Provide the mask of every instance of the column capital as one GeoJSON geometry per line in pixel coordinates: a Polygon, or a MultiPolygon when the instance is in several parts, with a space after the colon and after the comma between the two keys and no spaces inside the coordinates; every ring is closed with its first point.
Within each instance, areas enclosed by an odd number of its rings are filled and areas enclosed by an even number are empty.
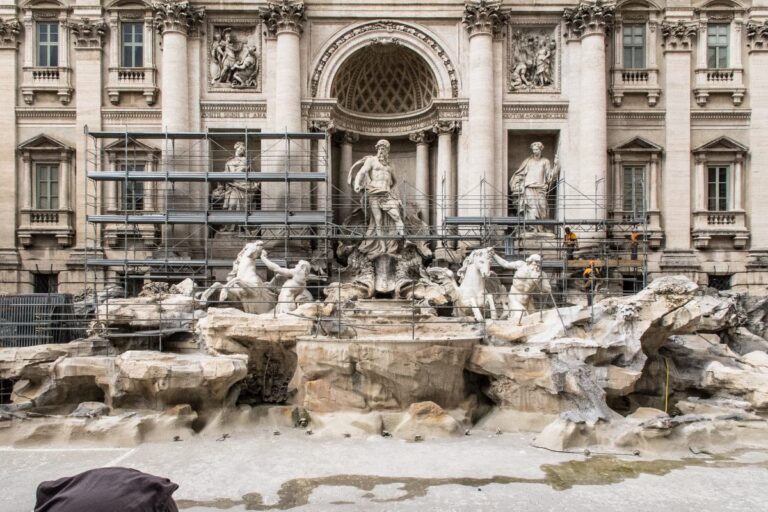
{"type": "Polygon", "coordinates": [[[508,15],[501,11],[501,1],[497,0],[473,0],[465,3],[462,21],[470,37],[482,34],[493,35],[499,33],[508,15]]]}
{"type": "Polygon", "coordinates": [[[327,132],[328,134],[332,134],[336,132],[336,128],[333,120],[329,119],[320,119],[316,120],[311,120],[309,124],[309,130],[313,132],[327,132]]]}
{"type": "Polygon", "coordinates": [[[746,25],[747,45],[750,52],[768,52],[768,20],[764,20],[761,22],[750,19],[746,25]]]}
{"type": "Polygon", "coordinates": [[[161,35],[167,32],[179,32],[186,35],[200,24],[205,16],[204,8],[197,8],[192,6],[190,2],[181,0],[152,0],[149,5],[154,14],[154,23],[155,27],[161,35]]]}
{"type": "Polygon", "coordinates": [[[425,145],[430,143],[432,139],[432,132],[425,130],[414,132],[409,134],[409,140],[417,145],[425,145]]]}
{"type": "Polygon", "coordinates": [[[432,128],[433,132],[438,135],[443,135],[457,133],[461,130],[461,121],[438,121],[432,128]]]}
{"type": "Polygon", "coordinates": [[[97,19],[93,21],[89,17],[85,17],[66,22],[66,26],[70,29],[74,38],[74,47],[79,50],[90,49],[100,49],[103,47],[104,39],[108,26],[102,19],[97,19]]]}
{"type": "Polygon", "coordinates": [[[699,28],[699,24],[689,20],[664,20],[661,25],[661,31],[663,39],[663,46],[665,51],[679,51],[688,52],[692,50],[692,41],[697,35],[699,28]]]}
{"type": "Polygon", "coordinates": [[[344,131],[341,136],[341,142],[344,144],[353,144],[359,141],[359,134],[349,131],[344,131]]]}
{"type": "Polygon", "coordinates": [[[566,35],[570,38],[581,38],[588,35],[599,34],[604,36],[610,29],[614,22],[615,10],[615,3],[601,0],[583,1],[577,7],[564,9],[563,16],[566,28],[566,35]]]}
{"type": "Polygon", "coordinates": [[[19,37],[21,31],[22,25],[17,18],[1,19],[0,17],[0,48],[18,49],[19,37]]]}
{"type": "Polygon", "coordinates": [[[304,24],[306,20],[305,6],[304,2],[289,0],[280,0],[276,2],[268,2],[267,7],[260,10],[260,15],[266,27],[269,34],[274,36],[283,33],[293,33],[301,35],[303,31],[304,24]]]}

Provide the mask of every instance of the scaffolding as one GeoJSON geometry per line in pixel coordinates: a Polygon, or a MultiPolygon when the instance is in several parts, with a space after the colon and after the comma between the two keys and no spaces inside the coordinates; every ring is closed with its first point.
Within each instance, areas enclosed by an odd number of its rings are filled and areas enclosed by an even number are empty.
{"type": "MultiPolygon", "coordinates": [[[[197,295],[215,283],[226,281],[234,259],[246,243],[257,239],[264,242],[272,262],[289,268],[300,260],[310,261],[317,276],[308,289],[315,301],[325,300],[323,288],[340,279],[345,263],[338,258],[337,248],[371,238],[369,212],[365,194],[360,199],[345,182],[347,169],[336,172],[340,179],[335,183],[330,161],[332,142],[330,133],[269,133],[247,130],[191,132],[86,131],[85,217],[82,221],[86,236],[83,293],[83,326],[92,320],[99,305],[119,296],[124,299],[138,296],[145,285],[158,282],[173,284],[191,278],[197,295]]],[[[425,264],[458,270],[464,256],[473,249],[491,247],[507,260],[522,260],[534,253],[540,253],[552,290],[535,297],[539,309],[581,303],[593,304],[598,297],[635,293],[647,284],[648,215],[644,204],[625,212],[613,207],[623,199],[583,193],[561,178],[547,195],[551,218],[532,220],[517,210],[508,193],[479,178],[476,189],[459,194],[433,179],[434,195],[401,177],[397,185],[404,210],[422,223],[404,233],[373,236],[390,240],[427,243],[433,254],[425,264]],[[566,226],[578,237],[578,247],[568,246],[563,237],[566,226]]],[[[133,332],[109,332],[112,337],[142,337],[158,341],[158,349],[168,337],[192,331],[188,323],[159,318],[155,327],[133,332]]],[[[411,296],[412,316],[400,315],[403,324],[416,336],[416,323],[426,321],[418,313],[424,306],[411,296]]],[[[514,272],[493,266],[506,290],[514,280],[514,272]]],[[[341,331],[344,304],[336,304],[333,320],[341,331]]],[[[437,320],[449,322],[450,308],[436,308],[437,320]]],[[[266,281],[267,270],[260,261],[256,265],[266,281]]]]}

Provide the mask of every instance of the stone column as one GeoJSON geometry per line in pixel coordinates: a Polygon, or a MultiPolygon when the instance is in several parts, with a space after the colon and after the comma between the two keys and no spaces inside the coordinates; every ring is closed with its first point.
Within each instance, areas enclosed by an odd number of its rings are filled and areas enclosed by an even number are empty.
{"type": "Polygon", "coordinates": [[[705,166],[706,160],[706,155],[702,153],[695,155],[695,164],[692,178],[693,200],[693,211],[695,212],[708,210],[707,198],[707,179],[705,166]]]}
{"type": "Polygon", "coordinates": [[[335,219],[339,225],[350,215],[352,210],[353,196],[352,185],[348,183],[348,172],[353,163],[353,144],[359,141],[359,135],[352,132],[344,132],[341,136],[339,169],[338,173],[339,181],[340,196],[336,201],[339,216],[335,219]]]}
{"type": "Polygon", "coordinates": [[[469,34],[469,99],[468,120],[470,133],[467,163],[469,167],[458,175],[458,205],[459,215],[479,215],[484,214],[481,207],[483,200],[481,193],[486,192],[490,194],[495,183],[495,117],[493,53],[493,37],[500,29],[505,16],[500,9],[500,4],[486,0],[466,3],[462,21],[469,34]],[[483,179],[489,183],[490,187],[480,187],[483,179]]]}
{"type": "Polygon", "coordinates": [[[316,141],[316,148],[314,152],[314,163],[313,165],[315,172],[326,174],[326,183],[319,183],[315,186],[316,190],[316,203],[318,208],[331,211],[333,204],[332,197],[334,189],[330,150],[328,143],[329,138],[335,131],[332,121],[326,120],[316,120],[311,123],[310,127],[311,131],[325,134],[325,139],[316,141]]]}
{"type": "Polygon", "coordinates": [[[21,177],[20,189],[21,195],[21,206],[22,210],[29,210],[32,206],[32,171],[33,173],[31,157],[28,153],[22,154],[23,167],[21,177]]]}
{"type": "MultiPolygon", "coordinates": [[[[195,30],[204,18],[204,9],[192,7],[189,2],[177,0],[156,0],[150,4],[154,13],[154,25],[161,37],[162,52],[161,65],[162,130],[169,132],[181,132],[190,130],[190,80],[188,54],[188,37],[191,31],[195,30]]],[[[189,143],[183,140],[175,140],[166,143],[163,149],[163,161],[169,171],[173,170],[175,166],[186,167],[178,156],[186,153],[189,143]]],[[[168,204],[164,208],[173,208],[175,203],[188,209],[193,199],[195,184],[185,183],[176,183],[172,194],[168,195],[168,204]]],[[[167,240],[170,236],[176,236],[190,241],[190,226],[171,226],[166,228],[163,237],[167,240]],[[174,230],[173,235],[168,230],[174,230]]]]}
{"type": "Polygon", "coordinates": [[[743,211],[743,202],[742,198],[743,194],[743,156],[741,154],[737,155],[734,167],[733,188],[734,188],[733,195],[734,198],[733,209],[737,211],[743,211]]]}
{"type": "MultiPolygon", "coordinates": [[[[691,53],[698,26],[687,20],[665,20],[662,25],[662,33],[664,44],[665,81],[664,85],[666,118],[666,168],[670,172],[665,172],[662,181],[662,211],[665,230],[665,249],[671,253],[691,250],[691,244],[691,120],[691,53]]],[[[695,178],[698,182],[704,178],[698,174],[695,178]]]]}
{"type": "Polygon", "coordinates": [[[429,225],[429,147],[431,140],[431,133],[424,131],[418,131],[409,135],[409,139],[416,144],[416,168],[414,190],[411,196],[410,204],[415,204],[417,210],[421,215],[422,220],[429,225]]]}
{"type": "Polygon", "coordinates": [[[70,180],[72,179],[70,171],[70,160],[71,154],[67,151],[61,154],[60,174],[59,183],[60,190],[59,191],[59,210],[69,211],[70,207],[70,180]]]}
{"type": "Polygon", "coordinates": [[[605,219],[607,202],[607,106],[606,83],[606,51],[605,42],[607,31],[612,26],[615,7],[611,4],[591,2],[579,4],[576,8],[564,10],[564,18],[567,31],[570,37],[577,37],[581,40],[579,75],[580,73],[579,109],[578,142],[580,156],[576,186],[582,194],[592,198],[592,204],[588,204],[574,212],[568,212],[569,216],[585,219],[605,219]]]}
{"type": "Polygon", "coordinates": [[[3,199],[0,203],[0,218],[4,219],[0,227],[0,291],[18,292],[18,270],[20,266],[19,254],[16,248],[17,200],[21,194],[23,208],[29,204],[31,171],[27,158],[21,171],[21,180],[17,181],[16,166],[16,141],[15,91],[17,87],[18,48],[21,25],[19,21],[13,18],[0,20],[0,69],[6,70],[0,77],[0,112],[0,131],[4,135],[0,146],[0,162],[4,162],[0,169],[0,180],[3,199]]]}
{"type": "Polygon", "coordinates": [[[747,199],[749,209],[748,222],[751,240],[750,255],[750,266],[755,270],[760,270],[760,280],[755,283],[765,285],[768,280],[768,220],[768,202],[765,198],[765,184],[768,179],[768,145],[764,142],[768,140],[768,71],[768,8],[768,2],[761,2],[761,19],[749,19],[747,26],[748,55],[750,72],[749,77],[750,82],[748,87],[752,113],[750,123],[751,158],[746,178],[748,194],[747,199]]]}
{"type": "Polygon", "coordinates": [[[650,171],[649,203],[649,210],[653,212],[658,211],[658,177],[659,159],[657,154],[651,154],[650,171]]]}
{"type": "Polygon", "coordinates": [[[446,216],[456,216],[456,178],[453,163],[453,133],[459,129],[459,122],[453,121],[439,121],[432,130],[437,134],[437,154],[436,177],[434,181],[435,190],[433,194],[435,211],[434,212],[435,225],[441,230],[446,216]]]}
{"type": "MultiPolygon", "coordinates": [[[[274,108],[272,131],[293,133],[302,131],[301,104],[302,85],[300,41],[306,19],[304,3],[290,0],[281,0],[277,2],[268,2],[267,7],[261,11],[261,15],[268,33],[276,38],[274,79],[275,83],[275,96],[269,108],[274,108]]],[[[285,155],[284,160],[276,159],[280,162],[275,170],[281,172],[287,169],[295,172],[302,170],[308,166],[309,141],[291,141],[291,158],[285,155]]],[[[265,207],[270,208],[282,208],[286,206],[299,206],[301,197],[294,199],[285,197],[286,192],[283,185],[268,184],[268,195],[273,199],[265,207]]],[[[299,189],[306,190],[306,186],[299,189]]]]}
{"type": "MultiPolygon", "coordinates": [[[[84,228],[86,215],[96,213],[92,208],[87,208],[88,198],[84,173],[89,169],[93,169],[93,162],[89,163],[87,141],[83,135],[86,125],[89,131],[97,131],[101,129],[102,85],[102,48],[108,25],[99,18],[89,18],[84,16],[66,23],[73,35],[75,54],[75,100],[76,114],[75,133],[77,134],[75,172],[70,174],[70,179],[74,179],[74,212],[75,248],[70,252],[68,277],[71,284],[64,286],[64,291],[80,291],[84,277],[75,272],[84,268],[84,258],[87,249],[92,257],[96,255],[92,251],[101,250],[101,231],[97,226],[87,232],[84,228]]],[[[65,45],[59,52],[63,56],[69,52],[65,45]]],[[[62,25],[61,34],[68,34],[67,27],[62,25]]],[[[99,156],[91,154],[90,160],[99,156]]],[[[62,171],[62,182],[65,175],[62,171]]]]}

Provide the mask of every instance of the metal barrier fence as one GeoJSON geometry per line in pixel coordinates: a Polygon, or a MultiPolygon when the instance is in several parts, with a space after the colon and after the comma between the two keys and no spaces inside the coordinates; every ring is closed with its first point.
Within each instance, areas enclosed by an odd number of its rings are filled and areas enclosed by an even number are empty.
{"type": "Polygon", "coordinates": [[[72,295],[66,294],[20,294],[0,296],[0,347],[24,347],[43,344],[58,343],[66,343],[85,335],[85,318],[76,316],[74,308],[72,295]]]}

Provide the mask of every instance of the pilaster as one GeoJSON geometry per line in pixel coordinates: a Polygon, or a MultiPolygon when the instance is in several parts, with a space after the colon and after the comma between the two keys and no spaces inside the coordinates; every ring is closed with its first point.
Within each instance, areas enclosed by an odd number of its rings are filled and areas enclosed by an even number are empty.
{"type": "Polygon", "coordinates": [[[695,279],[700,266],[691,245],[691,221],[693,209],[691,159],[691,79],[692,51],[699,26],[691,21],[692,11],[682,18],[666,18],[661,25],[664,53],[664,84],[666,117],[665,130],[666,170],[662,176],[662,198],[661,205],[665,234],[666,246],[660,262],[660,269],[666,273],[684,273],[695,279]]]}
{"type": "Polygon", "coordinates": [[[768,17],[759,19],[749,18],[746,28],[749,66],[752,71],[749,75],[750,82],[749,88],[752,113],[750,124],[751,157],[746,176],[748,211],[749,211],[748,222],[750,227],[751,239],[750,265],[768,270],[768,203],[765,199],[765,185],[768,174],[768,146],[765,142],[768,138],[768,17]]]}
{"type": "MultiPolygon", "coordinates": [[[[0,91],[5,91],[0,97],[0,131],[3,135],[3,142],[0,146],[0,162],[4,162],[0,169],[0,192],[4,199],[0,204],[0,217],[3,221],[0,225],[0,291],[13,292],[18,291],[18,277],[17,272],[20,267],[19,255],[15,245],[16,235],[15,231],[18,224],[17,215],[17,202],[25,191],[19,189],[17,176],[15,98],[14,92],[17,87],[17,75],[14,71],[0,74],[0,91]]],[[[17,18],[0,19],[0,70],[16,70],[18,66],[18,50],[21,25],[17,18]]]]}
{"type": "Polygon", "coordinates": [[[425,223],[429,224],[429,199],[430,195],[429,186],[429,148],[432,137],[432,133],[427,131],[420,131],[409,134],[409,140],[415,143],[416,147],[416,173],[414,187],[414,198],[411,202],[415,204],[422,219],[425,223]]]}

